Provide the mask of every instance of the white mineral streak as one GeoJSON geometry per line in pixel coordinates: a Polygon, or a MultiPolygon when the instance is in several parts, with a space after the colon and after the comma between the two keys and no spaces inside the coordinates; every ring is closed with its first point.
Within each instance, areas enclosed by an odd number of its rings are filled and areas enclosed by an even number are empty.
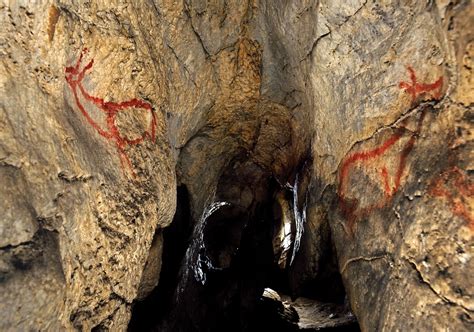
{"type": "Polygon", "coordinates": [[[203,285],[206,283],[206,274],[203,268],[205,264],[209,269],[213,268],[211,261],[207,256],[204,240],[204,231],[209,217],[220,208],[231,204],[227,202],[214,202],[206,206],[201,217],[195,226],[193,234],[193,241],[186,251],[183,277],[179,289],[178,296],[183,293],[186,282],[188,279],[190,269],[194,274],[195,279],[203,285]]]}
{"type": "Polygon", "coordinates": [[[291,189],[293,196],[293,205],[294,219],[296,231],[294,242],[293,250],[290,262],[290,266],[292,264],[295,257],[296,253],[299,249],[302,235],[304,230],[304,224],[306,220],[306,212],[307,204],[306,199],[303,205],[301,212],[298,207],[298,173],[295,179],[294,185],[288,187],[291,189]]]}

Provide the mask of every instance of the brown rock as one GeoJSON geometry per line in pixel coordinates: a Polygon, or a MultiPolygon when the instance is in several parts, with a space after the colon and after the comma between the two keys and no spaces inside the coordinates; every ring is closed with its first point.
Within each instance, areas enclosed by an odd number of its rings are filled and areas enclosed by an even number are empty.
{"type": "Polygon", "coordinates": [[[2,330],[127,330],[134,300],[146,297],[159,282],[161,269],[162,230],[172,222],[176,207],[176,189],[179,184],[189,191],[191,239],[179,239],[186,244],[172,301],[174,310],[164,326],[176,326],[181,313],[193,328],[206,328],[212,307],[223,311],[241,305],[243,317],[221,316],[225,324],[248,317],[269,278],[284,279],[295,296],[307,292],[317,295],[330,284],[344,297],[340,277],[361,330],[473,330],[473,204],[472,200],[473,4],[468,1],[412,1],[395,2],[341,1],[222,1],[78,2],[62,1],[8,1],[0,6],[0,209],[0,305],[2,330]],[[277,211],[277,193],[292,216],[292,249],[296,254],[293,264],[278,264],[274,240],[281,224],[277,211]],[[199,263],[208,266],[214,298],[205,303],[209,285],[200,285],[193,271],[199,263]],[[225,202],[232,206],[209,218],[206,213],[214,202],[225,202]],[[206,255],[206,234],[222,235],[206,255]]]}

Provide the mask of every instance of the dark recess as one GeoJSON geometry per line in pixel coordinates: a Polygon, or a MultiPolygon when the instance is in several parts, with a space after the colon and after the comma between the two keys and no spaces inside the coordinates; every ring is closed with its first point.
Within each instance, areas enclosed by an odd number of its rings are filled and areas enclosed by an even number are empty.
{"type": "Polygon", "coordinates": [[[193,223],[191,218],[188,189],[184,186],[177,187],[177,206],[174,218],[170,226],[164,229],[163,236],[164,241],[163,246],[162,265],[159,284],[145,300],[133,304],[131,320],[128,329],[130,331],[153,331],[158,324],[169,314],[172,303],[172,299],[178,282],[179,271],[191,236],[193,223]]]}
{"type": "MultiPolygon", "coordinates": [[[[164,238],[162,266],[159,284],[146,299],[134,304],[128,331],[261,331],[265,330],[280,331],[298,331],[297,325],[283,317],[273,303],[261,299],[264,288],[270,287],[284,294],[291,294],[289,271],[280,269],[274,254],[272,243],[280,215],[275,213],[275,194],[280,185],[270,179],[266,185],[266,195],[245,209],[236,204],[222,207],[209,217],[204,232],[205,254],[212,264],[212,268],[204,268],[207,278],[205,285],[197,281],[191,272],[185,280],[183,266],[187,248],[190,244],[195,223],[192,219],[188,191],[184,185],[177,188],[177,210],[171,225],[163,231],[164,238]],[[177,288],[180,281],[184,281],[184,290],[178,301],[177,288]]],[[[335,297],[325,294],[319,297],[340,301],[344,296],[344,290],[339,280],[317,280],[321,283],[317,286],[315,291],[325,289],[323,284],[330,285],[335,297]]],[[[321,330],[319,331],[360,331],[356,325],[321,330]]],[[[309,297],[314,296],[315,289],[306,289],[300,295],[309,297]]],[[[335,277],[332,270],[330,276],[335,277]]]]}

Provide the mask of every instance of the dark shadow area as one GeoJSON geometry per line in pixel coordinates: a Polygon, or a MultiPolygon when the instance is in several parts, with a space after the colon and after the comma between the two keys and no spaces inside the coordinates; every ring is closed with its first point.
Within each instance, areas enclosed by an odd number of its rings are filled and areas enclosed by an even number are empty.
{"type": "Polygon", "coordinates": [[[259,299],[267,282],[271,276],[273,265],[271,205],[265,202],[254,204],[251,209],[246,209],[233,205],[222,207],[208,218],[203,234],[205,248],[201,248],[201,259],[206,259],[207,263],[202,266],[206,279],[204,284],[196,280],[193,269],[187,275],[183,273],[180,277],[185,279],[184,287],[173,306],[173,310],[156,331],[253,331],[253,324],[259,299]]]}
{"type": "Polygon", "coordinates": [[[305,260],[305,250],[307,247],[305,240],[305,235],[303,235],[302,245],[293,265],[288,268],[288,279],[291,286],[287,294],[291,294],[292,298],[305,297],[328,303],[343,304],[346,298],[346,294],[340,273],[339,274],[336,258],[335,249],[330,240],[323,254],[320,258],[318,273],[314,276],[310,276],[304,275],[305,270],[301,266],[308,263],[305,260]]]}
{"type": "MultiPolygon", "coordinates": [[[[262,331],[266,330],[277,331],[359,331],[357,323],[334,327],[329,323],[326,327],[314,329],[309,325],[303,329],[297,325],[299,314],[306,315],[305,307],[313,309],[326,316],[330,315],[332,309],[338,315],[346,315],[343,306],[345,294],[341,283],[332,270],[318,280],[320,284],[311,288],[308,283],[301,288],[298,296],[315,297],[323,302],[292,302],[291,298],[283,296],[279,301],[262,297],[265,288],[273,288],[281,294],[291,294],[291,281],[289,277],[289,268],[280,268],[274,246],[275,235],[281,227],[282,213],[275,206],[276,193],[282,189],[274,179],[268,179],[264,186],[266,194],[260,196],[244,207],[231,201],[229,205],[222,206],[208,217],[202,229],[202,245],[196,245],[196,234],[193,235],[193,228],[197,225],[191,216],[187,189],[183,186],[178,188],[178,202],[175,216],[170,226],[164,230],[162,266],[159,284],[146,299],[134,304],[128,331],[262,331]],[[197,262],[201,262],[202,273],[205,277],[205,282],[196,277],[197,262]],[[334,305],[323,303],[324,300],[339,303],[334,305]],[[189,250],[197,247],[197,251],[189,250]]],[[[333,268],[330,259],[333,254],[329,252],[327,266],[333,268]]]]}
{"type": "Polygon", "coordinates": [[[159,283],[157,287],[142,301],[134,303],[132,311],[132,315],[128,330],[131,331],[151,331],[169,314],[172,303],[173,294],[177,286],[179,273],[180,268],[187,249],[192,232],[193,223],[191,218],[188,189],[184,186],[177,187],[177,206],[175,215],[172,222],[169,227],[165,228],[163,234],[163,245],[162,264],[159,283]]]}

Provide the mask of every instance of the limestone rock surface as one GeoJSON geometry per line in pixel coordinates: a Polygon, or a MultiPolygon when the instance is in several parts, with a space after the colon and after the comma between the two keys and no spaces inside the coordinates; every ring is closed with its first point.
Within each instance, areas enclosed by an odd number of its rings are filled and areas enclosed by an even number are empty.
{"type": "Polygon", "coordinates": [[[0,4],[0,292],[0,330],[127,330],[134,304],[150,295],[164,275],[164,250],[180,253],[171,303],[175,309],[161,327],[202,330],[211,309],[229,310],[238,302],[244,316],[250,312],[265,287],[264,279],[271,275],[289,279],[287,287],[294,297],[308,293],[343,298],[345,294],[321,294],[335,284],[343,283],[347,300],[363,331],[447,329],[466,332],[474,329],[474,258],[473,109],[474,5],[468,0],[338,1],[228,0],[38,1],[9,0],[0,4]],[[292,242],[285,270],[274,273],[272,241],[286,220],[292,223],[292,242]],[[177,216],[177,187],[186,188],[189,214],[183,227],[183,241],[167,245],[165,230],[177,216]],[[196,276],[196,265],[207,263],[209,282],[219,286],[210,293],[196,276]],[[229,204],[214,216],[210,210],[217,201],[229,204]],[[215,295],[216,303],[200,305],[211,294],[215,295]],[[286,199],[288,204],[279,204],[277,197],[286,199]]]}

